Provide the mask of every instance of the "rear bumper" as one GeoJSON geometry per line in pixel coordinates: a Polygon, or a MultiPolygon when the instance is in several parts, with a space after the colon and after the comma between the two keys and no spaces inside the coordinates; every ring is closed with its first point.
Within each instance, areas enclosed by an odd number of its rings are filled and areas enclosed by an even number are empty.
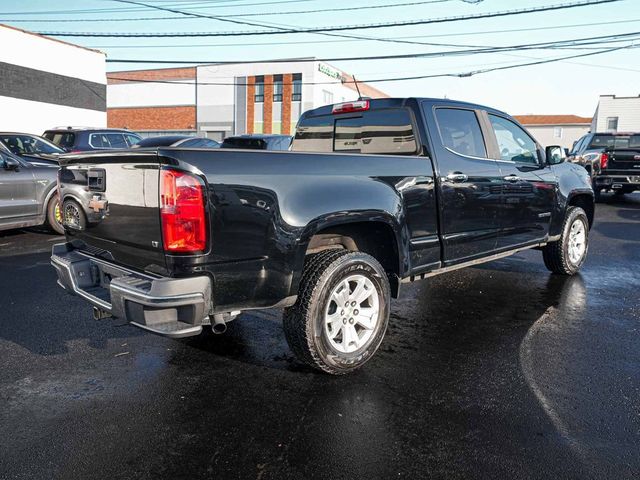
{"type": "Polygon", "coordinates": [[[58,275],[58,284],[68,292],[82,297],[95,307],[144,329],[173,338],[185,337],[200,334],[203,323],[209,323],[208,316],[211,311],[212,288],[210,277],[202,276],[186,278],[167,278],[134,271],[91,256],[74,249],[69,243],[53,245],[51,263],[58,275]]]}
{"type": "Polygon", "coordinates": [[[623,174],[601,175],[595,176],[595,186],[598,187],[616,190],[620,189],[631,190],[640,190],[640,171],[635,174],[623,174]]]}

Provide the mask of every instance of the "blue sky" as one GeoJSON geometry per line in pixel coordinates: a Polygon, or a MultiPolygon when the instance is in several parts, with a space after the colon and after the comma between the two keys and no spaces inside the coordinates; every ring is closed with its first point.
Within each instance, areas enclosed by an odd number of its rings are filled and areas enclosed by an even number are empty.
{"type": "MultiPolygon", "coordinates": [[[[589,116],[593,115],[599,94],[640,95],[640,48],[543,65],[494,72],[467,78],[439,78],[374,84],[392,96],[431,96],[473,101],[490,105],[513,114],[575,114],[589,116]]],[[[440,24],[349,31],[343,33],[382,38],[413,37],[413,41],[470,45],[495,46],[531,43],[640,31],[640,0],[623,0],[608,4],[532,14],[440,24]],[[496,30],[512,30],[504,33],[482,33],[496,30]],[[559,27],[545,30],[532,29],[559,27]]],[[[123,39],[67,37],[63,39],[81,45],[95,47],[107,53],[108,58],[213,61],[315,56],[319,58],[417,53],[447,50],[451,48],[372,41],[355,41],[307,33],[256,37],[123,39]]],[[[275,0],[147,0],[147,3],[184,9],[200,13],[231,16],[258,13],[262,15],[241,18],[248,21],[300,27],[361,24],[454,16],[566,3],[574,0],[485,0],[475,5],[461,0],[449,0],[439,3],[353,11],[282,15],[286,12],[412,2],[412,0],[301,0],[278,4],[256,5],[275,0]]],[[[180,32],[251,30],[255,27],[235,25],[211,19],[134,20],[138,18],[176,16],[169,13],[127,5],[108,0],[67,0],[61,3],[45,0],[0,1],[0,22],[35,31],[180,32]],[[118,19],[130,19],[122,22],[88,22],[68,23],[7,21],[21,19],[118,19]],[[59,11],[105,9],[110,11],[63,14],[59,11]],[[36,16],[24,12],[50,11],[36,16]]],[[[461,72],[581,53],[575,50],[565,51],[533,51],[440,58],[370,61],[331,62],[336,66],[363,79],[461,72]]],[[[110,71],[154,67],[129,64],[109,64],[110,71]]]]}

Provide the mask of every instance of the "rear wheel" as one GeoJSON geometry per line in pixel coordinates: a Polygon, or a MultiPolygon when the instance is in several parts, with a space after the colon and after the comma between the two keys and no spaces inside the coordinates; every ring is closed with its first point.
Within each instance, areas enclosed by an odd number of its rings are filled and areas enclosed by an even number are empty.
{"type": "Polygon", "coordinates": [[[331,250],[318,253],[308,258],[303,273],[296,304],[286,309],[284,315],[284,330],[287,341],[299,360],[315,368],[334,375],[341,375],[359,368],[370,359],[379,347],[387,328],[390,304],[390,287],[385,271],[376,259],[364,253],[339,250],[331,250]]]}
{"type": "Polygon", "coordinates": [[[79,230],[85,230],[87,222],[86,216],[81,206],[74,200],[65,200],[63,204],[62,212],[64,224],[74,229],[79,230]]]}
{"type": "Polygon", "coordinates": [[[49,201],[47,205],[46,224],[50,229],[59,234],[64,234],[64,229],[62,219],[62,209],[59,201],[59,197],[56,193],[49,201]]]}
{"type": "Polygon", "coordinates": [[[565,220],[563,225],[561,237],[558,241],[547,244],[543,249],[543,256],[544,262],[547,268],[554,273],[568,275],[574,275],[585,262],[588,250],[588,244],[589,224],[587,216],[584,210],[579,207],[569,207],[566,214],[565,220]]]}

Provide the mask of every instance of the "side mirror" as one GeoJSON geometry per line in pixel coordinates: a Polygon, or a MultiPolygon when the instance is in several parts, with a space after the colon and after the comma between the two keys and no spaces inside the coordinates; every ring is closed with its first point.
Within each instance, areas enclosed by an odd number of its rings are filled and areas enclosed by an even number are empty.
{"type": "Polygon", "coordinates": [[[545,150],[546,157],[548,165],[554,165],[562,163],[566,160],[566,154],[565,149],[559,146],[547,146],[545,150]]]}
{"type": "Polygon", "coordinates": [[[6,156],[0,155],[0,163],[5,170],[10,171],[18,171],[20,168],[20,163],[16,160],[10,157],[6,156]]]}

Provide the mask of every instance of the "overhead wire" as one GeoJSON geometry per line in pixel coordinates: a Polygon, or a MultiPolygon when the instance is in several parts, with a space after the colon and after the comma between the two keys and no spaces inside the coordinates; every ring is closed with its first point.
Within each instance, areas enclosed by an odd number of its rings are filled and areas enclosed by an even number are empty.
{"type": "MultiPolygon", "coordinates": [[[[392,77],[377,79],[363,79],[357,81],[360,83],[376,83],[417,80],[435,78],[450,77],[465,78],[487,73],[504,70],[558,62],[578,58],[589,57],[622,50],[640,47],[640,45],[628,45],[609,48],[594,52],[590,52],[546,59],[541,59],[529,62],[512,65],[473,70],[464,72],[409,76],[399,77],[392,77]]],[[[192,81],[172,80],[159,80],[137,79],[109,75],[109,79],[127,82],[138,83],[156,83],[193,85],[197,82],[192,81]]],[[[197,85],[201,86],[206,85],[231,86],[248,86],[248,83],[238,82],[202,82],[198,81],[197,85]]],[[[302,82],[303,85],[330,85],[356,83],[355,80],[347,80],[343,81],[321,82],[302,82]]]]}
{"type": "MultiPolygon", "coordinates": [[[[130,32],[80,32],[38,31],[38,33],[45,35],[68,37],[100,37],[123,38],[159,38],[168,37],[172,38],[187,37],[219,37],[310,33],[330,32],[410,26],[453,22],[510,16],[575,8],[619,2],[625,0],[583,0],[583,1],[537,7],[476,14],[425,19],[415,19],[396,22],[388,22],[361,24],[299,28],[269,27],[273,30],[228,31],[222,32],[154,32],[150,33],[130,32]]],[[[240,25],[257,26],[264,26],[264,24],[231,18],[182,11],[170,8],[158,6],[130,0],[113,0],[122,3],[127,3],[187,15],[196,18],[207,18],[240,25]]]]}

